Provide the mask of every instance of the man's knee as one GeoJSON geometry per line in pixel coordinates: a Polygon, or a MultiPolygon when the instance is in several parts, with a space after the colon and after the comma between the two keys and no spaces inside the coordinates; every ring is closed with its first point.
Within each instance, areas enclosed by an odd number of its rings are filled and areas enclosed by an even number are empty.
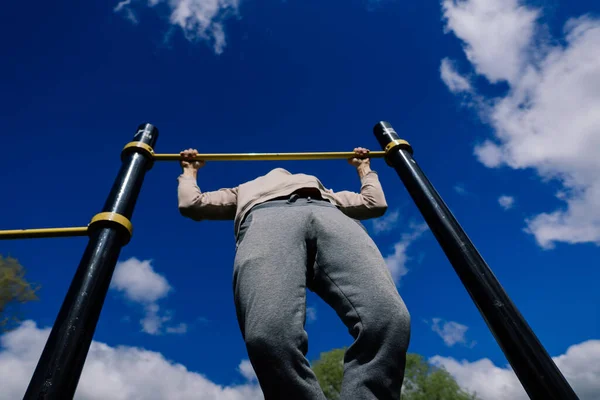
{"type": "Polygon", "coordinates": [[[245,341],[248,352],[250,356],[255,355],[266,357],[273,356],[281,357],[287,354],[294,352],[298,347],[302,348],[306,346],[305,342],[306,338],[302,327],[292,327],[289,322],[262,320],[261,322],[253,326],[246,332],[245,341]]]}
{"type": "Polygon", "coordinates": [[[250,356],[257,355],[266,355],[272,353],[274,348],[278,347],[277,338],[272,335],[269,335],[264,332],[247,332],[245,339],[247,350],[250,356]]]}
{"type": "Polygon", "coordinates": [[[403,301],[399,297],[390,299],[384,304],[379,304],[379,307],[375,306],[369,313],[368,317],[363,318],[363,326],[365,339],[383,344],[388,344],[402,351],[407,351],[410,334],[411,319],[410,314],[403,301]]]}
{"type": "Polygon", "coordinates": [[[388,317],[389,321],[388,322],[390,328],[395,334],[399,336],[398,340],[407,341],[406,346],[408,346],[408,339],[410,335],[411,317],[409,312],[403,301],[399,300],[393,308],[388,317]]]}

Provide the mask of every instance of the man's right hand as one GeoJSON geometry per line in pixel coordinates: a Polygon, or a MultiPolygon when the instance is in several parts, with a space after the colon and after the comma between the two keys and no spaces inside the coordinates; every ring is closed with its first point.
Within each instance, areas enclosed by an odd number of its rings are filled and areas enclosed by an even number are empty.
{"type": "Polygon", "coordinates": [[[195,149],[186,149],[188,150],[181,151],[180,154],[183,158],[180,162],[182,168],[184,173],[190,172],[194,175],[196,174],[197,170],[201,168],[205,165],[205,161],[202,160],[200,161],[192,159],[198,155],[198,151],[195,149]]]}

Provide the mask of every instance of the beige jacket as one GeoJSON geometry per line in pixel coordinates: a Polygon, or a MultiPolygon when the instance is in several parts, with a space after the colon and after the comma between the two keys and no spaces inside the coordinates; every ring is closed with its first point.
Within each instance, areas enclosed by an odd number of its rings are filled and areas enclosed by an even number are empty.
{"type": "Polygon", "coordinates": [[[316,177],[303,174],[293,174],[281,168],[276,168],[267,174],[233,188],[221,189],[216,191],[202,192],[197,184],[196,179],[182,175],[178,176],[178,207],[182,215],[196,221],[207,220],[234,220],[234,229],[237,236],[241,222],[250,209],[256,205],[275,198],[288,195],[301,188],[315,188],[321,191],[322,197],[338,207],[343,213],[352,218],[359,220],[379,217],[383,215],[387,209],[386,200],[376,172],[372,170],[361,178],[361,188],[360,193],[346,191],[334,192],[326,188],[316,177]]]}

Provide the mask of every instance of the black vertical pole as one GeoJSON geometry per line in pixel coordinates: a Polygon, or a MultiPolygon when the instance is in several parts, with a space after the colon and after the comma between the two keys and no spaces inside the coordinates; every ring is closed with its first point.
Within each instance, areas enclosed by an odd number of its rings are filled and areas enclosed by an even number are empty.
{"type": "MultiPolygon", "coordinates": [[[[26,400],[38,399],[68,400],[73,398],[86,358],[121,249],[130,240],[130,231],[118,223],[106,221],[89,225],[89,241],[57,317],[24,397],[26,400]]],[[[103,208],[103,213],[114,213],[130,220],[147,170],[151,167],[153,162],[151,154],[141,148],[123,154],[121,168],[103,208]]],[[[150,124],[142,124],[138,128],[133,140],[153,148],[158,137],[158,129],[150,124]]]]}
{"type": "Polygon", "coordinates": [[[579,399],[514,304],[451,212],[413,158],[411,150],[407,143],[401,143],[397,134],[388,122],[383,121],[374,126],[374,133],[382,148],[386,150],[386,162],[395,169],[424,218],[486,322],[530,398],[536,400],[566,400],[579,399]]]}

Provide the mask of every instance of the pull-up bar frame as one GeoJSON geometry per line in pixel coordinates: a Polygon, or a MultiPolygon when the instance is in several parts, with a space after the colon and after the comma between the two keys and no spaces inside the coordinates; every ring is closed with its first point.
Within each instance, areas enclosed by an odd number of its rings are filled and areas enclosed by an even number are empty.
{"type": "MultiPolygon", "coordinates": [[[[121,249],[130,240],[133,231],[130,220],[146,173],[156,161],[176,161],[184,159],[180,154],[154,154],[153,149],[158,137],[158,129],[150,124],[141,124],[132,141],[122,150],[122,165],[101,213],[96,215],[87,227],[0,231],[0,239],[78,236],[89,235],[89,241],[47,341],[24,397],[25,400],[41,399],[60,400],[73,398],[121,249]]],[[[384,157],[388,165],[395,169],[501,348],[530,398],[536,400],[578,400],[577,396],[444,202],[413,158],[411,145],[400,138],[388,122],[383,121],[374,126],[373,131],[384,152],[372,152],[365,157],[384,157]]],[[[313,160],[357,157],[353,152],[323,153],[267,153],[198,155],[195,159],[209,161],[258,160],[313,160]]]]}
{"type": "MultiPolygon", "coordinates": [[[[386,153],[383,151],[372,151],[363,155],[358,155],[353,152],[307,152],[285,153],[241,153],[221,154],[217,153],[207,154],[199,154],[194,157],[185,158],[187,162],[192,160],[203,161],[275,161],[344,159],[357,158],[384,158],[386,153]]],[[[85,236],[89,234],[89,226],[84,227],[67,227],[30,229],[0,230],[0,240],[22,239],[45,238],[70,237],[85,236]]],[[[123,161],[129,153],[135,150],[147,155],[154,161],[182,161],[184,158],[181,154],[155,154],[152,148],[143,142],[136,141],[128,143],[123,149],[122,154],[123,161]]]]}
{"type": "MultiPolygon", "coordinates": [[[[338,159],[347,159],[358,156],[353,152],[308,152],[304,153],[251,153],[217,154],[199,154],[192,159],[194,160],[203,161],[277,161],[300,160],[315,160],[338,159]]],[[[180,161],[184,158],[178,154],[154,154],[154,161],[180,161]]],[[[381,151],[371,152],[364,158],[381,158],[385,157],[385,152],[381,151]]]]}

